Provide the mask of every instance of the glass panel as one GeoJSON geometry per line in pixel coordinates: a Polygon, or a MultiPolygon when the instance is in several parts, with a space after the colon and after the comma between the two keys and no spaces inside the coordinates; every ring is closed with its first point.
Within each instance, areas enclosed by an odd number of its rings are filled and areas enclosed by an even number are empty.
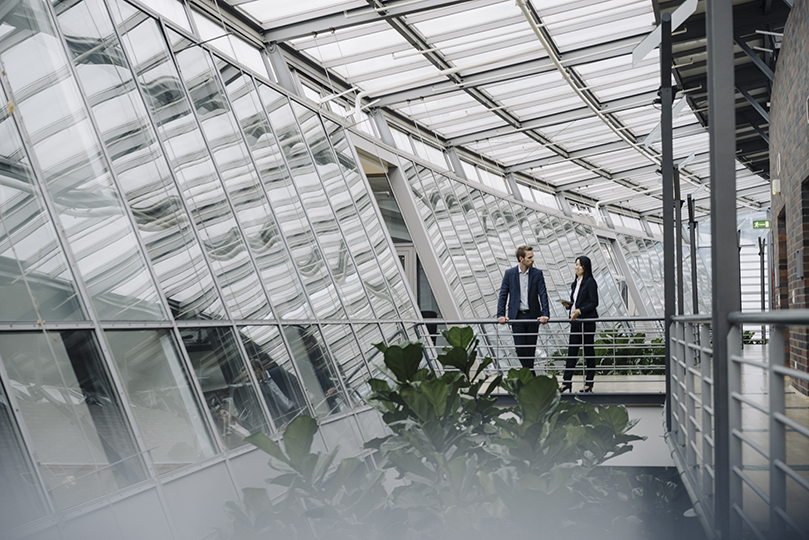
{"type": "MultiPolygon", "coordinates": [[[[0,321],[74,320],[84,318],[73,280],[52,224],[48,216],[29,161],[22,147],[22,143],[6,104],[0,108],[0,277],[0,321]]],[[[6,97],[0,88],[0,102],[7,103],[6,97]]]]}
{"type": "Polygon", "coordinates": [[[349,227],[356,222],[356,213],[348,196],[345,184],[318,116],[314,111],[293,102],[292,107],[299,122],[300,128],[311,154],[303,146],[292,163],[297,162],[298,166],[292,166],[293,178],[316,236],[324,253],[327,264],[336,283],[348,315],[357,318],[373,318],[373,312],[358,273],[350,250],[338,226],[349,227]],[[335,218],[342,214],[342,224],[335,218]]]}
{"type": "MultiPolygon", "coordinates": [[[[118,21],[124,47],[142,89],[172,170],[180,188],[181,199],[187,207],[232,316],[239,319],[267,315],[266,299],[255,293],[259,286],[250,258],[213,163],[158,25],[151,17],[137,23],[137,15],[127,20],[125,27],[118,21]]],[[[117,18],[119,10],[113,0],[113,13],[117,18]]]]}
{"type": "Polygon", "coordinates": [[[4,39],[0,44],[0,57],[13,95],[9,96],[18,108],[40,169],[54,202],[80,271],[100,318],[111,320],[156,320],[164,317],[156,291],[109,170],[77,85],[68,66],[68,61],[45,6],[33,0],[23,0],[10,5],[0,20],[0,25],[15,27],[20,33],[18,39],[4,39]]]}
{"type": "Polygon", "coordinates": [[[244,445],[243,439],[251,433],[258,431],[270,432],[268,424],[259,404],[255,388],[247,372],[247,366],[239,351],[231,328],[182,328],[181,333],[184,345],[203,393],[204,398],[225,447],[231,449],[244,445]]]}
{"type": "Polygon", "coordinates": [[[107,331],[105,334],[121,380],[145,445],[149,450],[158,473],[167,472],[212,456],[215,452],[188,374],[185,369],[171,334],[166,330],[145,331],[107,331]]]}
{"type": "Polygon", "coordinates": [[[40,472],[56,508],[60,510],[100,497],[143,480],[146,475],[137,448],[121,408],[118,395],[106,370],[93,335],[85,330],[53,333],[0,333],[0,353],[10,381],[10,387],[19,407],[19,412],[30,436],[40,472]]]}
{"type": "Polygon", "coordinates": [[[316,326],[308,325],[283,326],[283,329],[299,371],[303,385],[316,414],[320,417],[343,411],[348,410],[349,403],[341,388],[338,375],[332,363],[327,350],[324,346],[320,332],[316,326]]]}
{"type": "Polygon", "coordinates": [[[44,513],[43,501],[39,498],[37,486],[39,481],[28,458],[12,413],[12,408],[5,392],[0,384],[0,486],[4,486],[0,490],[0,523],[5,528],[12,529],[41,517],[44,513]]]}
{"type": "Polygon", "coordinates": [[[371,377],[364,360],[355,336],[348,325],[344,324],[323,325],[322,331],[337,366],[338,372],[342,378],[347,390],[354,401],[361,403],[363,397],[371,391],[366,381],[371,377]]]}
{"type": "Polygon", "coordinates": [[[255,254],[269,255],[268,243],[279,240],[271,234],[277,230],[274,220],[268,218],[271,214],[252,161],[241,134],[239,126],[230,109],[230,104],[220,83],[218,73],[208,53],[198,47],[194,47],[185,39],[173,40],[175,50],[181,50],[177,55],[177,61],[191,96],[205,137],[232,204],[243,235],[254,256],[245,259],[243,271],[252,275],[245,279],[245,287],[253,288],[255,306],[251,310],[250,318],[258,319],[271,316],[262,284],[254,273],[253,260],[258,266],[265,281],[273,281],[275,261],[265,256],[258,258],[255,254]]]}
{"type": "MultiPolygon", "coordinates": [[[[290,256],[274,215],[263,193],[263,188],[254,192],[251,187],[251,194],[262,202],[262,223],[260,233],[250,244],[261,273],[263,282],[268,292],[275,315],[282,319],[296,319],[311,318],[312,314],[293,262],[290,256]]],[[[234,113],[240,124],[261,178],[267,184],[271,183],[276,169],[287,171],[281,159],[268,122],[262,109],[253,81],[231,65],[219,59],[217,65],[231,101],[234,113]]]]}
{"type": "MultiPolygon", "coordinates": [[[[283,233],[287,240],[294,261],[307,291],[315,312],[320,318],[344,318],[345,314],[331,278],[326,269],[324,256],[314,237],[313,231],[306,219],[307,212],[303,209],[302,198],[298,196],[288,170],[284,165],[274,138],[268,136],[262,145],[267,171],[262,177],[283,233]]],[[[287,98],[262,84],[258,84],[259,94],[269,118],[276,137],[281,141],[281,149],[297,174],[307,167],[306,160],[296,166],[296,159],[302,159],[302,139],[287,98]]]]}
{"type": "Polygon", "coordinates": [[[61,3],[56,7],[60,25],[70,38],[68,44],[80,83],[91,98],[91,110],[101,130],[101,135],[162,289],[174,317],[178,319],[196,318],[217,319],[224,317],[224,308],[168,167],[142,99],[102,0],[86,0],[75,4],[61,3]],[[86,43],[97,44],[88,52],[86,43]]]}
{"type": "Polygon", "coordinates": [[[385,224],[376,208],[367,183],[357,166],[344,129],[331,121],[325,120],[327,130],[335,151],[350,193],[365,231],[365,235],[360,235],[359,231],[349,239],[349,245],[353,245],[357,241],[357,252],[356,259],[379,318],[395,318],[397,308],[402,317],[415,317],[416,310],[410,297],[407,292],[396,255],[384,233],[385,224]],[[363,271],[365,263],[365,249],[371,254],[375,253],[382,275],[378,277],[373,270],[363,271]],[[389,293],[385,289],[385,281],[393,295],[394,303],[387,306],[391,301],[389,293]]]}
{"type": "Polygon", "coordinates": [[[291,360],[278,328],[274,326],[251,326],[240,328],[240,335],[250,360],[251,366],[261,387],[263,398],[278,429],[282,429],[299,414],[309,414],[308,405],[302,388],[299,375],[291,360]]]}

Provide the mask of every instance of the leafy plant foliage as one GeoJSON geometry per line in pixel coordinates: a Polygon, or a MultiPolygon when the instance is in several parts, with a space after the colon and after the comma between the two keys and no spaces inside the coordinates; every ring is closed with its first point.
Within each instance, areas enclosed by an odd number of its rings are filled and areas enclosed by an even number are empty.
{"type": "MultiPolygon", "coordinates": [[[[641,438],[627,433],[634,425],[623,406],[601,407],[579,401],[561,401],[556,377],[535,377],[528,369],[510,370],[506,376],[491,380],[485,373],[492,360],[477,357],[477,341],[471,328],[453,328],[443,333],[448,343],[437,359],[444,367],[443,374],[424,367],[421,343],[377,347],[384,353],[385,379],[372,379],[368,402],[379,411],[391,434],[365,444],[382,466],[375,469],[356,457],[335,463],[336,451],[312,453],[311,445],[318,426],[313,418],[297,417],[285,430],[282,447],[260,432],[247,439],[270,456],[270,465],[280,473],[271,482],[285,491],[272,501],[265,490],[247,489],[241,502],[228,504],[233,529],[223,536],[241,540],[260,538],[310,539],[317,538],[419,539],[489,538],[494,534],[510,534],[513,538],[609,537],[610,528],[626,533],[625,520],[611,510],[611,515],[593,524],[587,517],[595,509],[615,500],[614,489],[621,483],[594,473],[595,466],[632,449],[631,442],[641,438]],[[501,387],[514,397],[515,407],[499,407],[492,392],[501,387]]],[[[627,501],[635,489],[627,483],[627,501]]]]}

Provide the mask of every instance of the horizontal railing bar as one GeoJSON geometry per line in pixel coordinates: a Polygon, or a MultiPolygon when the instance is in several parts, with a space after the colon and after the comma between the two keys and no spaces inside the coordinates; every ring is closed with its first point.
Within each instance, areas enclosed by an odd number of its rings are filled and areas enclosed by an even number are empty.
{"type": "Polygon", "coordinates": [[[758,410],[764,414],[769,415],[770,413],[769,409],[761,405],[754,402],[748,398],[742,395],[737,392],[731,392],[731,398],[735,399],[752,407],[758,410]]]}
{"type": "Polygon", "coordinates": [[[738,504],[733,504],[732,507],[735,512],[742,518],[751,530],[759,540],[767,540],[743,510],[738,504]]]}
{"type": "Polygon", "coordinates": [[[700,462],[702,462],[703,457],[701,452],[698,448],[695,441],[690,441],[689,444],[694,452],[697,456],[698,457],[700,462]]]}
{"type": "Polygon", "coordinates": [[[768,506],[770,503],[769,496],[754,482],[744,473],[744,471],[737,466],[733,466],[732,471],[744,482],[749,486],[754,493],[756,493],[768,506]]]}
{"type": "Polygon", "coordinates": [[[792,428],[796,431],[803,435],[804,437],[809,438],[809,429],[780,413],[777,412],[773,414],[774,418],[780,422],[792,428]]]}
{"type": "Polygon", "coordinates": [[[750,365],[759,368],[763,370],[769,370],[769,364],[767,363],[753,360],[734,355],[730,355],[730,360],[737,363],[742,364],[750,365]]]}
{"type": "Polygon", "coordinates": [[[781,470],[789,476],[808,492],[809,492],[809,482],[801,476],[788,465],[779,459],[774,461],[775,466],[781,470]]]}
{"type": "MultiPolygon", "coordinates": [[[[495,325],[500,324],[496,317],[489,319],[467,319],[461,320],[439,319],[423,319],[423,322],[418,320],[417,324],[423,324],[427,323],[431,324],[468,325],[477,325],[481,324],[490,325],[495,325]]],[[[588,319],[581,318],[575,319],[579,322],[619,322],[623,323],[646,322],[664,322],[665,318],[655,317],[598,317],[600,318],[588,319]]],[[[553,322],[558,324],[572,322],[568,319],[555,319],[551,318],[548,322],[553,322]]],[[[528,319],[510,319],[506,321],[506,324],[517,322],[523,323],[528,319]]]]}
{"type": "Polygon", "coordinates": [[[708,315],[679,315],[671,317],[671,322],[686,323],[704,324],[712,322],[712,316],[708,315]]]}
{"type": "Polygon", "coordinates": [[[785,309],[763,312],[751,313],[733,312],[728,315],[728,321],[734,324],[766,324],[778,326],[799,325],[809,325],[809,309],[785,309]]]}
{"type": "Polygon", "coordinates": [[[748,436],[736,429],[731,430],[732,435],[743,441],[756,451],[763,457],[768,460],[770,460],[770,456],[768,452],[762,447],[758,444],[751,440],[748,436]]]}
{"type": "Polygon", "coordinates": [[[773,371],[781,375],[786,375],[791,377],[795,379],[799,379],[809,383],[809,373],[805,372],[798,371],[784,366],[779,366],[777,365],[772,367],[773,371]]]}
{"type": "Polygon", "coordinates": [[[781,519],[783,519],[786,524],[804,540],[809,540],[809,532],[802,531],[800,527],[786,514],[785,510],[780,507],[775,507],[775,511],[781,519]]]}

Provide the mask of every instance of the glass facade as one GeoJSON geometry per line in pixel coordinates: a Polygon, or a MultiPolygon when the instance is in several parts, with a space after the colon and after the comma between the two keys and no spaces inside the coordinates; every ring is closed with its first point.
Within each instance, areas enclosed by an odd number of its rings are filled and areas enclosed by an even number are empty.
{"type": "MultiPolygon", "coordinates": [[[[180,3],[159,19],[125,0],[18,0],[0,8],[0,294],[0,484],[0,526],[13,527],[93,501],[245,447],[244,437],[256,431],[275,434],[301,413],[324,419],[358,411],[383,358],[372,345],[412,340],[418,312],[392,242],[352,145],[348,128],[198,41],[180,3]]],[[[602,297],[600,313],[622,317],[628,313],[594,227],[517,202],[486,186],[450,177],[437,150],[421,144],[433,166],[400,157],[399,164],[430,242],[423,252],[433,252],[460,312],[465,319],[493,319],[503,271],[516,264],[513,251],[521,243],[535,246],[537,264],[545,273],[553,318],[566,316],[556,299],[567,298],[576,256],[590,254],[602,297]]],[[[659,242],[620,234],[618,243],[653,314],[662,313],[662,264],[659,242]]]]}

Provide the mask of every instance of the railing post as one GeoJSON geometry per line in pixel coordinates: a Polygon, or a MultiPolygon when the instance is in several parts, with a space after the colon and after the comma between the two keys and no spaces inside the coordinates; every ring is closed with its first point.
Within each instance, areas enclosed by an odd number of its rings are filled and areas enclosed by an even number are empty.
{"type": "Polygon", "coordinates": [[[686,408],[686,430],[687,434],[686,441],[686,460],[690,469],[694,469],[697,465],[697,458],[695,446],[697,441],[695,397],[694,388],[694,376],[690,369],[696,364],[692,360],[694,356],[692,347],[693,343],[693,327],[689,322],[687,325],[683,325],[684,329],[683,333],[684,341],[683,349],[685,353],[683,357],[684,363],[685,390],[686,408]]]}
{"type": "Polygon", "coordinates": [[[785,327],[772,327],[768,348],[769,366],[769,397],[770,401],[769,436],[770,465],[769,488],[770,503],[769,510],[769,539],[774,540],[779,540],[786,537],[786,530],[783,519],[779,516],[777,510],[786,511],[786,473],[776,465],[780,462],[786,464],[786,432],[785,425],[774,417],[777,412],[785,416],[785,376],[772,371],[773,366],[784,366],[785,327]]]}
{"type": "Polygon", "coordinates": [[[727,495],[728,499],[728,534],[722,538],[736,539],[742,537],[742,518],[735,509],[743,510],[743,481],[739,475],[735,473],[734,469],[743,470],[742,451],[742,441],[731,433],[735,430],[742,431],[741,406],[741,401],[732,397],[734,393],[742,395],[742,364],[733,360],[733,357],[741,357],[742,347],[741,325],[735,324],[730,327],[726,340],[727,352],[727,367],[728,391],[726,436],[728,437],[727,468],[729,474],[727,495]]]}
{"type": "MultiPolygon", "coordinates": [[[[667,12],[661,15],[661,35],[660,58],[661,86],[660,90],[661,108],[661,127],[662,161],[661,165],[663,209],[664,293],[664,302],[666,357],[667,373],[671,367],[670,329],[671,319],[675,312],[675,246],[673,212],[673,174],[672,103],[671,72],[672,61],[671,38],[671,14],[667,12]]],[[[667,432],[672,430],[672,411],[670,401],[666,408],[666,422],[667,432]]],[[[670,377],[666,376],[666,389],[667,401],[671,395],[670,377]]]]}
{"type": "Polygon", "coordinates": [[[729,528],[731,485],[729,414],[728,369],[728,343],[740,344],[738,340],[729,340],[730,325],[728,315],[741,309],[737,226],[735,139],[736,114],[733,27],[733,6],[731,0],[706,0],[708,115],[710,155],[712,301],[712,320],[714,369],[715,445],[715,524],[724,540],[734,540],[740,537],[732,535],[729,528]]]}
{"type": "MultiPolygon", "coordinates": [[[[707,325],[700,325],[700,364],[702,379],[701,397],[702,401],[702,437],[701,446],[702,450],[701,485],[704,496],[714,498],[714,482],[713,478],[714,468],[714,454],[715,450],[714,435],[714,423],[712,411],[715,411],[713,400],[714,393],[712,383],[712,368],[713,364],[712,355],[705,351],[710,343],[711,334],[710,329],[707,325]]],[[[709,506],[713,513],[713,505],[709,506]]]]}

